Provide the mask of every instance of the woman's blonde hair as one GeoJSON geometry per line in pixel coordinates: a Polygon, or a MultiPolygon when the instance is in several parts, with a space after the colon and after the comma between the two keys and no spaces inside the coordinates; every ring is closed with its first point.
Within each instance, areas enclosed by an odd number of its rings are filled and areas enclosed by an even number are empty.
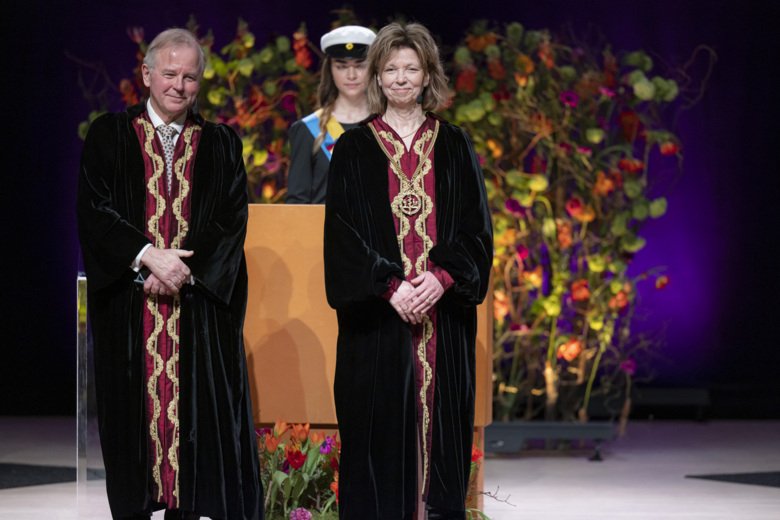
{"type": "Polygon", "coordinates": [[[391,53],[399,48],[409,48],[415,51],[421,63],[424,73],[428,79],[428,84],[423,90],[421,103],[423,111],[434,111],[444,105],[448,96],[448,79],[444,72],[440,59],[438,47],[430,33],[423,25],[416,23],[405,24],[397,23],[392,23],[380,29],[368,52],[368,87],[367,94],[370,112],[382,114],[386,111],[387,100],[377,80],[391,53]]]}
{"type": "Polygon", "coordinates": [[[324,141],[327,131],[327,124],[333,112],[339,92],[335,83],[331,69],[332,59],[330,56],[326,55],[322,63],[320,81],[317,90],[317,106],[322,109],[319,121],[320,134],[315,138],[312,151],[312,155],[316,153],[324,141]]]}

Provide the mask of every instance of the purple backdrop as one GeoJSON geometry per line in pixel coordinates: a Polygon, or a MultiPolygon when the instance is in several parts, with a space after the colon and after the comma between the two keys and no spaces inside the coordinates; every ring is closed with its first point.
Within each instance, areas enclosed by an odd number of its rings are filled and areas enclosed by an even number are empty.
{"type": "MultiPolygon", "coordinates": [[[[773,80],[778,46],[772,22],[778,19],[778,8],[723,1],[596,2],[525,1],[482,3],[478,12],[471,1],[459,0],[444,2],[396,2],[357,10],[362,19],[381,25],[396,13],[425,24],[447,44],[455,43],[474,18],[521,22],[528,28],[572,29],[579,34],[597,30],[618,50],[644,49],[676,65],[686,60],[697,44],[711,45],[720,58],[702,102],[680,116],[676,129],[684,142],[684,174],[669,190],[669,215],[646,226],[647,247],[637,258],[634,270],[663,264],[672,282],[663,292],[646,285],[642,295],[646,319],[641,328],[652,331],[666,327],[666,342],[654,364],[657,385],[705,386],[713,390],[717,414],[728,416],[768,416],[780,413],[777,397],[780,387],[774,371],[780,359],[776,346],[774,300],[780,286],[768,248],[776,235],[778,190],[774,161],[778,139],[776,120],[778,109],[773,80]]],[[[203,29],[213,28],[218,48],[232,37],[238,16],[248,21],[260,44],[273,34],[289,34],[304,20],[312,36],[322,34],[331,19],[330,6],[311,1],[287,2],[198,1],[161,3],[144,0],[127,3],[87,0],[71,7],[33,0],[5,9],[0,23],[7,60],[3,82],[4,119],[8,124],[3,152],[9,166],[3,179],[3,274],[9,282],[3,299],[4,361],[0,370],[0,413],[68,413],[74,411],[75,375],[75,274],[79,265],[74,213],[75,183],[81,144],[75,129],[90,109],[77,86],[77,66],[65,57],[66,51],[86,61],[103,63],[114,80],[126,75],[134,64],[134,45],[124,33],[129,26],[144,26],[148,38],[167,26],[184,24],[192,12],[203,29]]]]}

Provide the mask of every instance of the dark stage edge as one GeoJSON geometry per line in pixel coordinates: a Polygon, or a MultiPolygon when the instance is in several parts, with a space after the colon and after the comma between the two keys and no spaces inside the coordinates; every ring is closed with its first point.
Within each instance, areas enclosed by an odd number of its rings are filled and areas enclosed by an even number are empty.
{"type": "MultiPolygon", "coordinates": [[[[72,482],[76,481],[76,469],[72,467],[50,466],[4,463],[0,463],[0,489],[7,489],[32,486],[72,482]]],[[[102,469],[87,469],[87,480],[96,480],[105,479],[105,471],[102,469]]]]}
{"type": "Polygon", "coordinates": [[[728,474],[696,475],[689,475],[685,478],[693,478],[732,483],[754,485],[773,487],[780,487],[780,471],[775,472],[764,472],[750,473],[728,474]]]}

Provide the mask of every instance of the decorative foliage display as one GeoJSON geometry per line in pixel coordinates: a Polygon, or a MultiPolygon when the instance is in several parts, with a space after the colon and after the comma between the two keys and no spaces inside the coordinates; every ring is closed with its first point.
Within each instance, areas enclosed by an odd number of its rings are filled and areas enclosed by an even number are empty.
{"type": "MultiPolygon", "coordinates": [[[[624,419],[629,410],[632,379],[638,368],[637,353],[653,343],[632,330],[640,282],[653,278],[655,289],[662,289],[670,279],[657,271],[629,274],[630,261],[646,246],[640,230],[648,220],[663,217],[668,203],[653,182],[657,167],[674,168],[682,160],[680,140],[662,124],[661,114],[678,96],[683,86],[654,72],[654,61],[642,50],[618,55],[605,45],[563,44],[544,30],[527,30],[517,22],[500,28],[478,21],[456,48],[448,67],[454,89],[444,116],[465,128],[472,137],[484,169],[489,200],[494,216],[495,248],[493,305],[495,314],[494,411],[497,419],[532,418],[587,420],[590,400],[596,392],[617,400],[624,419]]],[[[245,22],[239,21],[235,39],[215,53],[211,32],[200,39],[207,52],[207,64],[198,103],[204,117],[233,126],[242,137],[253,202],[280,202],[284,196],[289,147],[286,140],[288,125],[313,109],[318,51],[308,40],[304,24],[289,38],[281,35],[260,49],[245,22]]],[[[122,80],[117,87],[125,104],[132,105],[141,97],[140,65],[146,46],[142,29],[131,29],[128,34],[140,46],[134,78],[122,80]]],[[[341,10],[339,24],[357,22],[351,12],[341,10]]],[[[187,26],[198,35],[198,25],[191,19],[187,26]]],[[[79,130],[86,133],[87,121],[79,130]]]]}
{"type": "MultiPolygon", "coordinates": [[[[495,241],[494,288],[495,341],[494,364],[494,412],[499,419],[544,417],[548,419],[586,420],[589,401],[598,382],[601,393],[618,393],[628,408],[631,379],[636,367],[633,351],[645,345],[631,330],[639,282],[657,273],[628,274],[630,260],[646,246],[640,232],[645,221],[663,216],[668,206],[665,197],[652,195],[652,164],[681,158],[680,140],[662,125],[659,112],[679,95],[676,81],[653,74],[653,60],[642,51],[617,56],[607,47],[568,46],[554,40],[547,31],[528,31],[518,23],[510,23],[502,31],[479,21],[455,50],[452,65],[455,93],[447,116],[469,131],[481,159],[494,218],[495,241]]],[[[668,277],[657,276],[656,287],[667,285],[668,277]]]]}

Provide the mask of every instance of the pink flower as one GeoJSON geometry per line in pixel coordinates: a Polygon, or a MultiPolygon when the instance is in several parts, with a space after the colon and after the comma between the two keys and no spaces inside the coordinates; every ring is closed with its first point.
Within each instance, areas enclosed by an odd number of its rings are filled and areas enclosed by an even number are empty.
{"type": "Polygon", "coordinates": [[[311,512],[306,509],[302,507],[298,507],[300,508],[295,509],[290,513],[289,520],[311,520],[312,516],[311,512]]]}
{"type": "Polygon", "coordinates": [[[607,98],[611,99],[616,95],[614,90],[611,89],[607,87],[603,86],[599,87],[599,93],[603,96],[607,98]]]}
{"type": "Polygon", "coordinates": [[[529,257],[529,251],[528,249],[525,245],[519,244],[516,247],[516,253],[519,260],[521,262],[529,257]]]}
{"type": "Polygon", "coordinates": [[[579,101],[579,96],[575,92],[571,91],[565,91],[560,94],[560,99],[563,104],[570,107],[576,107],[579,101]]]}

